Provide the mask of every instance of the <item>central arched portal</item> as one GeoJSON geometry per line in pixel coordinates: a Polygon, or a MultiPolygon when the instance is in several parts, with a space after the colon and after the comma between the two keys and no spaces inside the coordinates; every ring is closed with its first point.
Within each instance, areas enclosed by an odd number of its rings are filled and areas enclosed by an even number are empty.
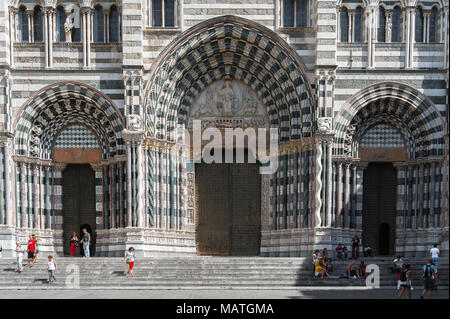
{"type": "Polygon", "coordinates": [[[259,163],[214,163],[208,164],[203,162],[195,165],[195,185],[197,192],[196,244],[198,255],[221,255],[244,256],[259,256],[261,240],[261,176],[259,172],[259,163]]]}

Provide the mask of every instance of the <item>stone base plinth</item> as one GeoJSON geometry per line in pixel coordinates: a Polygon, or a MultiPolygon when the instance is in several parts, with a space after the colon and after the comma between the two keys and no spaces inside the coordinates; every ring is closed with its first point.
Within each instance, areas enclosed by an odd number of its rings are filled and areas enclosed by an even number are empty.
{"type": "Polygon", "coordinates": [[[448,256],[448,227],[443,228],[413,229],[401,229],[396,231],[395,240],[395,253],[407,257],[428,257],[430,249],[432,248],[434,244],[437,244],[441,251],[441,256],[448,256]]]}
{"type": "Polygon", "coordinates": [[[3,251],[2,256],[7,257],[15,257],[15,252],[16,242],[20,242],[22,246],[26,249],[30,234],[34,234],[38,239],[38,248],[39,256],[45,256],[52,255],[61,256],[63,251],[62,248],[62,231],[57,231],[46,229],[26,229],[10,227],[2,225],[0,227],[0,241],[3,247],[3,251]]]}
{"type": "Polygon", "coordinates": [[[96,256],[103,257],[120,257],[124,256],[126,250],[130,247],[134,248],[137,257],[166,256],[196,256],[195,235],[193,232],[167,231],[163,231],[141,228],[122,228],[118,229],[97,231],[96,252],[96,256]]]}
{"type": "Polygon", "coordinates": [[[351,240],[355,234],[361,238],[361,231],[353,229],[331,228],[315,228],[313,229],[295,229],[281,230],[266,232],[262,232],[261,241],[261,248],[260,255],[264,257],[310,257],[315,249],[321,250],[326,247],[331,253],[339,242],[347,247],[350,252],[351,240]]]}
{"type": "Polygon", "coordinates": [[[1,225],[0,226],[0,240],[1,250],[2,250],[0,254],[1,257],[13,257],[15,256],[16,238],[15,232],[15,228],[11,226],[1,225]]]}

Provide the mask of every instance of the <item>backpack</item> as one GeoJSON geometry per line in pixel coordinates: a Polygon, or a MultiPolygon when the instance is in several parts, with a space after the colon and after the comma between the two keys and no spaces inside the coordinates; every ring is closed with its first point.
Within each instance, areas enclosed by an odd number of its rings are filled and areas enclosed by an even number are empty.
{"type": "Polygon", "coordinates": [[[404,282],[407,281],[407,275],[406,271],[402,271],[400,275],[400,281],[404,282]]]}
{"type": "Polygon", "coordinates": [[[423,278],[426,279],[431,279],[432,277],[432,272],[431,265],[427,264],[425,269],[423,278]]]}

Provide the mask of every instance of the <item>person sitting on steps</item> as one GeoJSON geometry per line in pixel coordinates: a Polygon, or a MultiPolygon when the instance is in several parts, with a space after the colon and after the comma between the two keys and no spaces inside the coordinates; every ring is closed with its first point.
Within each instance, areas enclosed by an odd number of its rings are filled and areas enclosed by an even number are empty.
{"type": "Polygon", "coordinates": [[[393,273],[399,273],[402,269],[404,262],[400,255],[399,254],[393,262],[393,267],[391,269],[393,273]]]}
{"type": "Polygon", "coordinates": [[[321,279],[323,279],[325,275],[329,278],[330,278],[330,276],[327,271],[325,263],[322,257],[321,257],[316,261],[315,268],[315,277],[319,277],[319,275],[321,279]]]}

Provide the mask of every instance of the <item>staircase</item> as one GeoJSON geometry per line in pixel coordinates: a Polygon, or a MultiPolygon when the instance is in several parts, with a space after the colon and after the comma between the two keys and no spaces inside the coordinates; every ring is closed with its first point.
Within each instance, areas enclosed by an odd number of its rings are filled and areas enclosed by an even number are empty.
{"type": "MultiPolygon", "coordinates": [[[[9,258],[0,258],[0,289],[57,289],[78,288],[71,286],[66,286],[66,279],[73,283],[73,269],[79,269],[79,288],[84,289],[251,289],[294,289],[300,287],[365,287],[365,281],[357,279],[339,279],[339,274],[345,272],[348,262],[335,261],[335,268],[333,272],[333,278],[324,280],[313,278],[311,258],[222,257],[178,257],[138,258],[135,265],[134,278],[130,278],[125,275],[128,267],[121,258],[106,258],[94,257],[87,259],[81,258],[57,257],[58,270],[56,274],[57,281],[51,284],[47,284],[47,260],[41,255],[39,260],[32,268],[24,267],[24,271],[19,275],[16,271],[15,259],[9,258]]],[[[389,257],[373,257],[364,259],[367,264],[379,264],[381,275],[381,286],[392,287],[396,285],[396,274],[392,274],[390,270],[393,258],[389,257]]],[[[419,270],[423,262],[423,258],[411,258],[404,260],[412,265],[413,275],[413,287],[420,287],[419,270]]],[[[439,269],[440,277],[440,287],[444,286],[448,289],[448,280],[449,266],[448,259],[441,258],[439,269]]]]}

